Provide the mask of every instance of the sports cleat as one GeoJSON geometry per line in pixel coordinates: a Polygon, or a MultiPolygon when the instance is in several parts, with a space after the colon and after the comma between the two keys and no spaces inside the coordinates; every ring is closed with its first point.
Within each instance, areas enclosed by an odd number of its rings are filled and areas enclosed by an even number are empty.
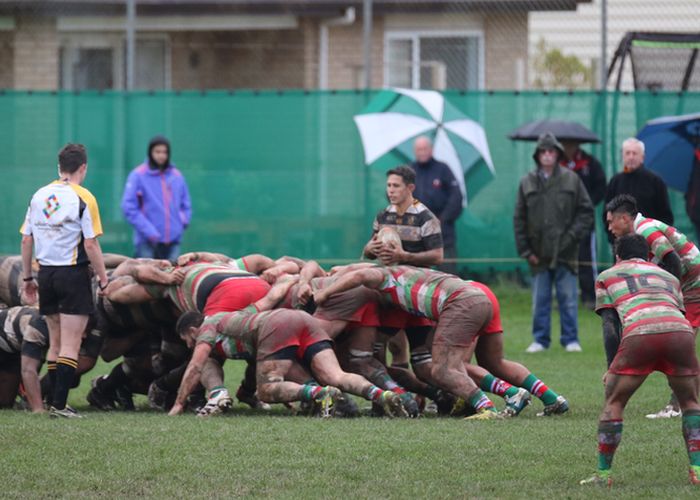
{"type": "Polygon", "coordinates": [[[344,392],[336,402],[335,417],[351,418],[359,416],[360,412],[359,408],[352,396],[344,392]]]}
{"type": "Polygon", "coordinates": [[[589,485],[603,487],[611,488],[613,480],[609,473],[603,475],[599,472],[592,476],[579,482],[580,485],[585,486],[589,485]]]}
{"type": "Polygon", "coordinates": [[[561,395],[557,397],[556,402],[549,405],[545,405],[544,410],[536,415],[539,417],[557,415],[566,413],[569,409],[568,401],[561,395]]]}
{"type": "Polygon", "coordinates": [[[206,417],[216,415],[228,411],[233,406],[233,401],[229,394],[228,390],[224,388],[214,390],[211,392],[206,404],[197,411],[197,416],[202,417],[206,417]]]}
{"type": "Polygon", "coordinates": [[[505,397],[506,406],[501,413],[504,417],[517,417],[531,402],[531,395],[527,390],[520,388],[515,395],[505,397]]]}
{"type": "Polygon", "coordinates": [[[330,386],[324,386],[314,398],[314,405],[315,407],[314,414],[318,414],[322,418],[330,418],[334,416],[335,411],[336,401],[342,396],[342,392],[337,388],[330,386]]]}
{"type": "Polygon", "coordinates": [[[115,389],[115,399],[117,404],[121,410],[126,411],[135,411],[135,407],[133,399],[133,393],[128,387],[124,386],[120,386],[115,389]]]}
{"type": "Polygon", "coordinates": [[[690,466],[689,471],[689,480],[691,484],[696,485],[700,485],[700,466],[690,466]]]}
{"type": "Polygon", "coordinates": [[[267,411],[271,410],[271,406],[267,403],[260,401],[256,396],[255,392],[251,392],[245,389],[243,385],[240,385],[237,391],[236,396],[239,402],[244,403],[248,405],[254,409],[258,409],[267,411]]]}
{"type": "Polygon", "coordinates": [[[479,420],[493,420],[502,419],[503,417],[493,409],[486,408],[482,408],[473,415],[465,417],[464,420],[476,421],[479,420]]]}
{"type": "Polygon", "coordinates": [[[402,393],[404,394],[399,395],[402,404],[409,418],[417,418],[420,414],[418,404],[411,394],[407,393],[402,393]]]}
{"type": "Polygon", "coordinates": [[[147,397],[148,397],[149,407],[153,409],[164,411],[168,409],[173,405],[168,405],[169,392],[161,389],[154,380],[149,386],[147,397]]]}
{"type": "Polygon", "coordinates": [[[99,388],[98,383],[105,376],[101,376],[91,380],[91,388],[86,397],[87,401],[91,406],[103,411],[111,411],[116,409],[114,399],[99,388]]]}
{"type": "Polygon", "coordinates": [[[56,409],[55,407],[51,406],[49,410],[49,418],[83,418],[83,416],[79,414],[76,410],[68,406],[63,409],[56,409]]]}
{"type": "Polygon", "coordinates": [[[440,389],[438,391],[437,397],[434,401],[437,407],[437,411],[439,415],[449,415],[451,412],[456,402],[456,398],[448,392],[440,389]]]}
{"type": "Polygon", "coordinates": [[[381,395],[377,402],[384,411],[385,415],[391,417],[408,417],[409,413],[403,403],[401,396],[391,391],[384,391],[381,395]]]}
{"type": "Polygon", "coordinates": [[[462,398],[458,397],[455,401],[453,405],[452,409],[449,415],[453,417],[468,417],[473,415],[476,413],[473,407],[469,404],[462,398]]]}
{"type": "Polygon", "coordinates": [[[669,404],[662,409],[656,413],[648,414],[647,413],[646,418],[651,419],[665,419],[674,418],[680,416],[681,414],[680,410],[673,405],[669,404]]]}

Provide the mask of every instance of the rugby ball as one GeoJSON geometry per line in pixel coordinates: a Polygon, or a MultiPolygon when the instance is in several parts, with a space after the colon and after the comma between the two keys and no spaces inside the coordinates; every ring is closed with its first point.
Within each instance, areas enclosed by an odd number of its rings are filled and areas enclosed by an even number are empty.
{"type": "Polygon", "coordinates": [[[384,244],[390,244],[395,243],[398,248],[402,248],[402,244],[400,236],[398,232],[394,229],[390,227],[382,227],[377,234],[377,239],[384,244]]]}

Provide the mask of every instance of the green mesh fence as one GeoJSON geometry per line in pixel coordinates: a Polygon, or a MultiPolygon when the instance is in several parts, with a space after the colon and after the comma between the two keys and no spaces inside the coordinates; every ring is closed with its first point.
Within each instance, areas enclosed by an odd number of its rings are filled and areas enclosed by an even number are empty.
{"type": "MultiPolygon", "coordinates": [[[[105,234],[101,240],[104,251],[131,254],[131,228],[124,222],[119,205],[126,176],[133,167],[144,160],[148,139],[162,133],[172,140],[172,158],[187,178],[193,200],[194,219],[183,240],[183,250],[206,249],[236,256],[256,252],[277,256],[287,254],[333,262],[357,259],[369,235],[374,214],[385,205],[384,172],[398,161],[391,153],[368,167],[364,165],[361,143],[352,118],[366,107],[377,92],[269,92],[44,93],[10,92],[0,93],[0,169],[7,184],[1,202],[4,215],[0,220],[2,253],[19,253],[19,228],[33,190],[55,178],[57,150],[66,142],[83,142],[89,150],[89,171],[85,186],[95,194],[100,204],[105,234]]],[[[475,270],[511,270],[525,267],[516,255],[512,227],[512,214],[519,178],[532,167],[533,143],[509,141],[506,134],[522,123],[541,118],[557,118],[579,121],[604,137],[603,144],[585,147],[603,162],[608,178],[619,169],[619,148],[623,139],[636,133],[646,120],[659,116],[694,112],[700,109],[700,93],[623,94],[587,92],[566,93],[456,92],[444,93],[453,106],[485,127],[497,175],[470,202],[458,224],[459,255],[463,265],[475,270]]],[[[672,204],[679,229],[694,235],[684,211],[682,193],[671,192],[672,204]]],[[[599,259],[610,260],[598,208],[599,259]]]]}

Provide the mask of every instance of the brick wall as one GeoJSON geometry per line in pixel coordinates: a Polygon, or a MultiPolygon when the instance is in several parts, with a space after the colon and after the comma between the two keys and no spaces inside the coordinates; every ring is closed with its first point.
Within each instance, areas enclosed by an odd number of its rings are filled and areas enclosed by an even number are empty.
{"type": "MultiPolygon", "coordinates": [[[[362,19],[359,15],[354,24],[349,26],[329,27],[329,48],[328,75],[329,89],[345,89],[362,87],[363,78],[361,70],[363,66],[363,32],[362,19]]],[[[373,21],[371,57],[372,71],[372,88],[380,88],[383,84],[383,45],[384,17],[376,16],[373,21]]]]}
{"type": "Polygon", "coordinates": [[[16,26],[14,38],[13,75],[13,87],[18,89],[37,90],[53,90],[58,87],[59,77],[59,46],[54,18],[33,16],[35,17],[16,17],[16,26]]]}
{"type": "Polygon", "coordinates": [[[302,88],[308,77],[305,73],[305,53],[304,30],[293,30],[218,32],[207,33],[193,32],[175,33],[171,34],[172,54],[172,89],[209,88],[302,88]]]}
{"type": "MultiPolygon", "coordinates": [[[[528,53],[528,25],[526,12],[518,13],[512,12],[508,13],[495,13],[485,16],[485,89],[512,89],[516,87],[517,79],[516,62],[518,58],[522,58],[524,67],[526,73],[528,53]]],[[[523,74],[524,82],[528,83],[527,74],[523,74]]]]}
{"type": "Polygon", "coordinates": [[[14,55],[14,36],[13,32],[0,32],[0,89],[8,89],[14,87],[14,71],[13,67],[14,55]]]}

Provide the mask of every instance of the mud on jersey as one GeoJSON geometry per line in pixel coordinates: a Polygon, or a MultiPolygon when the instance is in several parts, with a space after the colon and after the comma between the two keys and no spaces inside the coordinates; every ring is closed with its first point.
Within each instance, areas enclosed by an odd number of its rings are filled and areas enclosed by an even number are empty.
{"type": "Polygon", "coordinates": [[[676,332],[685,332],[692,333],[692,328],[681,311],[683,302],[678,280],[674,276],[655,265],[640,259],[630,259],[618,263],[600,274],[596,282],[596,311],[611,307],[617,311],[623,327],[622,336],[676,332]]]}

